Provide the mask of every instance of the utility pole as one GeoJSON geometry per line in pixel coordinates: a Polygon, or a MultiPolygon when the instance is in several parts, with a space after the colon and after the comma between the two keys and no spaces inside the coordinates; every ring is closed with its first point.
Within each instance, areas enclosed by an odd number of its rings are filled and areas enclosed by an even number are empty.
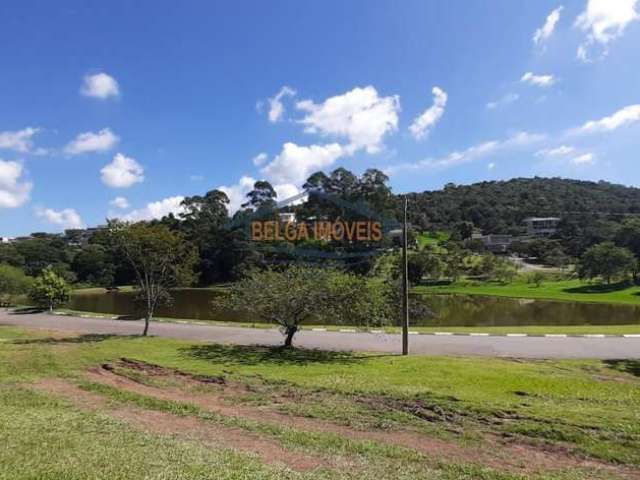
{"type": "Polygon", "coordinates": [[[408,268],[408,260],[407,256],[408,240],[407,212],[408,208],[408,199],[405,195],[404,200],[403,236],[402,239],[402,312],[403,316],[402,331],[402,355],[408,355],[409,351],[409,301],[408,268]]]}

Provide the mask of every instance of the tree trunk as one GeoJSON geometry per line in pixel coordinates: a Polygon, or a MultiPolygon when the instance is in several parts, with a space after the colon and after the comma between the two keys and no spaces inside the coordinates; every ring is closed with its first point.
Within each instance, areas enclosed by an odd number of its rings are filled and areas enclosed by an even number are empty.
{"type": "Polygon", "coordinates": [[[293,337],[299,328],[296,326],[288,326],[286,332],[286,336],[284,346],[286,348],[291,348],[292,346],[292,341],[293,337]]]}
{"type": "Polygon", "coordinates": [[[143,336],[147,336],[149,328],[151,317],[150,315],[146,315],[145,318],[145,324],[144,329],[142,334],[143,336]]]}

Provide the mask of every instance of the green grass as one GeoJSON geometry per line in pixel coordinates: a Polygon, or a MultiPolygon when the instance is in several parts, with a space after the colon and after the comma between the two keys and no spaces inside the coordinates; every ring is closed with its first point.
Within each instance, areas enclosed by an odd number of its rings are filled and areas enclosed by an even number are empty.
{"type": "MultiPolygon", "coordinates": [[[[0,327],[0,338],[14,339],[0,344],[0,388],[16,389],[16,385],[49,376],[74,377],[87,368],[122,357],[128,357],[200,374],[223,375],[239,380],[260,381],[280,389],[297,391],[301,399],[298,412],[340,421],[340,410],[356,412],[365,424],[403,422],[397,415],[384,416],[376,410],[380,398],[401,402],[419,401],[432,407],[438,412],[461,419],[459,425],[473,433],[489,428],[497,434],[513,433],[530,438],[563,445],[592,456],[620,463],[640,465],[640,361],[515,361],[508,359],[373,355],[213,345],[157,338],[117,337],[97,335],[63,339],[47,338],[43,332],[36,334],[13,328],[0,327]],[[364,396],[372,399],[369,410],[362,409],[358,399],[364,396]]],[[[265,427],[247,424],[241,428],[254,428],[295,446],[327,452],[342,450],[348,455],[361,455],[362,445],[344,444],[332,437],[309,437],[289,431],[261,431],[265,427]]],[[[39,420],[27,403],[20,415],[36,422],[28,426],[23,418],[17,423],[33,437],[24,444],[35,441],[39,429],[58,414],[50,412],[39,420]]],[[[154,409],[177,408],[176,412],[183,415],[198,415],[202,413],[191,406],[158,404],[151,400],[124,396],[118,399],[127,402],[152,402],[142,407],[154,409]]],[[[24,448],[22,434],[11,440],[18,430],[6,420],[0,423],[0,439],[9,439],[14,448],[24,448]]],[[[89,435],[95,428],[94,419],[90,419],[86,429],[89,435]]],[[[396,453],[383,454],[388,461],[397,461],[396,453]]],[[[445,429],[452,426],[443,421],[432,426],[445,429]]],[[[79,448],[73,441],[68,448],[79,448]]]]}
{"type": "Polygon", "coordinates": [[[621,284],[604,285],[587,283],[579,280],[545,281],[540,287],[527,283],[522,279],[509,284],[460,282],[448,285],[426,286],[416,286],[413,291],[422,294],[459,294],[493,296],[519,298],[544,299],[566,301],[636,305],[640,305],[640,287],[621,284]]]}
{"type": "MultiPolygon", "coordinates": [[[[116,479],[312,479],[407,479],[452,480],[463,479],[518,480],[524,477],[475,465],[449,463],[422,455],[410,449],[383,443],[345,438],[330,432],[306,432],[284,425],[275,425],[242,418],[228,417],[203,410],[193,404],[159,399],[80,380],[79,375],[88,367],[125,356],[132,357],[192,372],[216,373],[288,391],[293,390],[305,396],[315,392],[330,392],[348,404],[354,392],[382,393],[404,397],[415,373],[413,364],[404,364],[408,359],[299,351],[288,352],[257,348],[241,349],[162,339],[100,335],[60,338],[49,337],[46,332],[0,327],[0,337],[9,340],[0,344],[0,479],[78,479],[93,478],[116,479]],[[222,448],[210,448],[197,441],[139,431],[109,415],[110,409],[125,405],[183,416],[197,417],[202,421],[243,430],[278,442],[286,449],[342,459],[349,462],[348,468],[321,467],[307,472],[296,472],[277,465],[267,466],[253,456],[222,448]],[[110,400],[105,410],[98,412],[81,411],[65,400],[29,390],[29,383],[50,376],[64,377],[110,400]],[[391,369],[396,370],[396,384],[385,387],[379,382],[366,382],[365,378],[381,369],[386,377],[391,369]],[[339,383],[326,382],[333,376],[339,383]],[[349,377],[357,382],[342,383],[349,377]]],[[[580,478],[575,472],[561,472],[534,477],[543,480],[580,478]]],[[[429,399],[434,394],[422,383],[411,387],[429,399]]],[[[421,358],[418,363],[421,369],[435,359],[421,358]]],[[[318,411],[322,418],[333,418],[330,412],[318,411]]],[[[332,409],[325,401],[325,410],[332,409]]]]}

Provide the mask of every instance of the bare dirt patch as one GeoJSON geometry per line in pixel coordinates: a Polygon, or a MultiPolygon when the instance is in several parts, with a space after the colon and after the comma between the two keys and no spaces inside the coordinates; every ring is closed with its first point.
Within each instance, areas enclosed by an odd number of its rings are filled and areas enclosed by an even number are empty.
{"type": "MultiPolygon", "coordinates": [[[[537,473],[562,469],[579,469],[614,473],[627,478],[640,479],[640,472],[624,467],[615,466],[607,463],[578,456],[561,447],[542,445],[538,446],[490,435],[486,435],[486,444],[477,448],[466,448],[456,443],[409,431],[361,430],[319,419],[284,414],[264,407],[231,404],[228,400],[230,394],[248,392],[244,388],[222,378],[214,382],[205,380],[205,383],[220,385],[221,389],[197,392],[187,389],[152,386],[123,375],[119,368],[126,368],[131,361],[124,359],[116,364],[89,371],[87,375],[90,380],[137,393],[161,399],[189,403],[222,415],[250,419],[258,422],[282,425],[304,430],[331,433],[354,440],[367,440],[392,444],[415,450],[433,459],[461,463],[472,463],[500,470],[507,470],[525,473],[537,473]]],[[[425,404],[414,405],[400,402],[399,409],[412,412],[428,421],[446,421],[449,414],[425,404]]],[[[139,372],[151,372],[151,376],[176,376],[188,382],[201,382],[198,377],[162,367],[135,361],[134,369],[139,372]]],[[[286,394],[277,398],[281,401],[292,395],[286,394]]],[[[295,396],[288,400],[295,401],[295,396]]]]}
{"type": "Polygon", "coordinates": [[[36,390],[60,396],[70,401],[79,408],[101,412],[118,419],[123,420],[137,428],[151,433],[176,436],[184,439],[195,440],[217,447],[231,448],[257,456],[266,464],[283,464],[294,470],[305,471],[323,466],[332,467],[339,463],[343,465],[347,462],[340,462],[335,459],[325,458],[285,449],[276,442],[240,429],[218,426],[194,417],[173,415],[169,413],[132,407],[113,406],[102,396],[83,390],[73,383],[60,379],[45,379],[31,386],[36,390]]]}

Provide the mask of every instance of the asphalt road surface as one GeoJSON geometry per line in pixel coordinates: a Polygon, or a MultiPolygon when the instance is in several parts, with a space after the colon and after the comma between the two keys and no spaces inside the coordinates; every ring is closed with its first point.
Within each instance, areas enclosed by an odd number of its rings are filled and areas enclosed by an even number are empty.
{"type": "MultiPolygon", "coordinates": [[[[569,359],[574,358],[619,359],[640,358],[640,338],[607,337],[603,338],[557,337],[452,336],[410,335],[410,350],[411,354],[501,356],[527,358],[543,358],[569,359]]],[[[170,338],[240,345],[281,345],[284,338],[277,329],[259,329],[225,326],[210,326],[163,322],[154,322],[150,328],[150,335],[170,338]]],[[[40,314],[15,314],[0,310],[0,325],[10,325],[70,332],[78,334],[102,334],[139,335],[143,327],[142,321],[133,321],[40,314]]],[[[401,351],[401,337],[397,334],[322,332],[303,330],[294,337],[294,346],[328,350],[397,353],[401,351]]]]}

